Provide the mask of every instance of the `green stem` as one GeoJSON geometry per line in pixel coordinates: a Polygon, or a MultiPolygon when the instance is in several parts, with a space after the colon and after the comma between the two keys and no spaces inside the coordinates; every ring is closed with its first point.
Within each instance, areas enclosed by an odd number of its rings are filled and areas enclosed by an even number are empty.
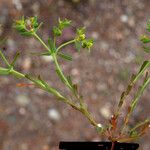
{"type": "Polygon", "coordinates": [[[25,78],[25,75],[19,72],[12,69],[10,72],[10,74],[11,74],[18,78],[25,78]]]}
{"type": "MultiPolygon", "coordinates": [[[[75,42],[75,38],[74,40],[69,41],[63,44],[57,48],[56,53],[55,55],[55,53],[51,53],[51,55],[53,58],[54,62],[56,66],[57,71],[58,70],[61,77],[67,87],[73,92],[73,88],[72,87],[63,73],[63,72],[57,60],[57,59],[56,55],[59,50],[64,47],[67,46],[67,45],[75,42]]],[[[74,109],[78,110],[83,113],[93,126],[97,127],[97,124],[91,115],[88,111],[88,110],[83,107],[81,107],[82,106],[84,106],[83,101],[78,97],[80,96],[76,95],[75,96],[79,101],[80,103],[80,108],[79,106],[78,106],[69,100],[68,101],[65,97],[64,100],[64,102],[68,104],[74,108],[74,109]]],[[[51,52],[49,48],[39,36],[35,33],[34,35],[47,50],[51,52]]]]}
{"type": "Polygon", "coordinates": [[[3,51],[0,51],[0,55],[7,66],[10,67],[10,64],[9,63],[2,52],[3,51]]]}
{"type": "MultiPolygon", "coordinates": [[[[68,81],[63,73],[61,68],[58,63],[56,56],[56,54],[52,53],[51,55],[53,58],[54,62],[56,66],[56,68],[59,72],[61,76],[61,77],[64,81],[67,86],[67,88],[68,86],[71,90],[72,88],[68,81]]],[[[45,44],[43,40],[35,33],[34,35],[45,48],[49,51],[50,51],[49,47],[45,44]]]]}
{"type": "Polygon", "coordinates": [[[77,40],[74,39],[69,41],[65,43],[64,43],[57,48],[56,52],[57,52],[62,48],[66,46],[75,42],[77,40]]]}
{"type": "Polygon", "coordinates": [[[140,127],[150,122],[150,119],[147,119],[143,122],[141,122],[136,125],[135,124],[135,128],[134,126],[130,131],[130,133],[134,131],[140,127]]]}
{"type": "Polygon", "coordinates": [[[131,114],[135,108],[139,99],[143,93],[145,89],[148,85],[150,82],[150,77],[148,77],[148,78],[144,83],[139,89],[136,95],[135,94],[135,98],[133,100],[129,111],[125,118],[125,121],[123,127],[121,131],[122,134],[128,122],[131,115],[131,114]]]}
{"type": "Polygon", "coordinates": [[[66,85],[68,87],[70,88],[68,89],[72,89],[72,87],[69,83],[67,79],[63,73],[58,63],[56,56],[57,55],[53,53],[52,56],[57,69],[58,70],[60,74],[62,79],[66,85]]]}
{"type": "Polygon", "coordinates": [[[46,49],[46,51],[47,49],[50,53],[51,51],[49,48],[39,36],[35,33],[32,35],[35,36],[39,41],[46,49]]]}
{"type": "Polygon", "coordinates": [[[120,105],[118,105],[117,111],[115,113],[116,116],[119,116],[120,110],[122,106],[127,95],[129,95],[130,91],[131,93],[132,88],[139,79],[143,74],[145,71],[150,65],[150,61],[144,61],[144,62],[141,67],[143,66],[145,62],[147,62],[146,65],[141,69],[143,70],[139,70],[139,71],[135,77],[133,81],[131,81],[127,88],[124,92],[124,96],[119,100],[122,100],[118,102],[120,103],[121,102],[123,103],[120,105]],[[129,92],[128,89],[129,91],[128,87],[129,89],[129,85],[131,89],[130,90],[129,92]]]}

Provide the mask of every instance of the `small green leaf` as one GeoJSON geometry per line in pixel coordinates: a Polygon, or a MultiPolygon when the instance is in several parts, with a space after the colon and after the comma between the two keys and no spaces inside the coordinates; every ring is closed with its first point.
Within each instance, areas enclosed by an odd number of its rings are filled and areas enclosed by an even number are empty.
{"type": "Polygon", "coordinates": [[[130,92],[133,86],[134,85],[128,85],[126,92],[126,94],[127,96],[130,92]]]}
{"type": "Polygon", "coordinates": [[[130,81],[131,84],[134,80],[135,80],[136,76],[135,74],[132,74],[130,81]]]}
{"type": "Polygon", "coordinates": [[[62,53],[63,52],[59,52],[58,55],[59,56],[62,58],[67,60],[72,61],[72,57],[70,55],[62,53]]]}
{"type": "Polygon", "coordinates": [[[144,61],[138,73],[139,74],[149,66],[150,66],[150,61],[144,61]]]}
{"type": "Polygon", "coordinates": [[[130,137],[134,137],[138,136],[138,132],[137,131],[133,131],[129,133],[130,135],[130,137]]]}
{"type": "Polygon", "coordinates": [[[75,44],[75,46],[78,52],[79,52],[82,47],[82,43],[80,41],[76,41],[75,44]]]}
{"type": "Polygon", "coordinates": [[[66,18],[63,20],[62,21],[59,17],[58,23],[59,21],[59,25],[58,26],[60,30],[62,30],[67,27],[71,25],[71,20],[66,19],[66,18]]]}
{"type": "Polygon", "coordinates": [[[51,38],[48,38],[48,43],[49,47],[53,53],[54,51],[55,53],[56,49],[54,42],[51,38]]]}
{"type": "Polygon", "coordinates": [[[20,55],[20,54],[21,53],[17,52],[14,58],[14,59],[10,65],[11,65],[13,68],[17,60],[20,55]]]}
{"type": "Polygon", "coordinates": [[[82,35],[85,34],[85,29],[87,28],[84,27],[80,27],[82,28],[78,28],[76,32],[78,35],[82,35]]]}
{"type": "Polygon", "coordinates": [[[56,68],[56,72],[58,76],[61,80],[64,84],[66,82],[62,76],[62,73],[57,69],[56,68]]]}
{"type": "Polygon", "coordinates": [[[67,79],[70,85],[73,86],[73,82],[72,81],[71,76],[67,76],[67,79]]]}
{"type": "Polygon", "coordinates": [[[58,27],[54,26],[53,28],[53,32],[54,36],[57,36],[55,37],[60,36],[62,35],[62,32],[58,27]]]}
{"type": "Polygon", "coordinates": [[[73,84],[72,86],[75,93],[78,93],[78,85],[77,84],[73,84]]]}
{"type": "Polygon", "coordinates": [[[150,41],[150,37],[149,37],[145,35],[143,35],[140,40],[144,43],[149,43],[150,41]]]}
{"type": "Polygon", "coordinates": [[[35,52],[31,52],[30,54],[38,56],[50,56],[52,54],[49,52],[45,52],[39,53],[35,52]]]}

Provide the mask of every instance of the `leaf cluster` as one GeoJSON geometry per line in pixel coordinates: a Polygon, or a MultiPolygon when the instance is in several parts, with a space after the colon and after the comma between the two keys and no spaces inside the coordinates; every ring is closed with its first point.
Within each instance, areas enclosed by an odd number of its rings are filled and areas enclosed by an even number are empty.
{"type": "Polygon", "coordinates": [[[19,20],[16,20],[14,24],[14,28],[22,35],[27,36],[31,36],[35,33],[36,33],[39,28],[41,25],[40,23],[40,26],[37,20],[37,17],[36,16],[34,17],[30,17],[26,19],[23,17],[19,20]]]}

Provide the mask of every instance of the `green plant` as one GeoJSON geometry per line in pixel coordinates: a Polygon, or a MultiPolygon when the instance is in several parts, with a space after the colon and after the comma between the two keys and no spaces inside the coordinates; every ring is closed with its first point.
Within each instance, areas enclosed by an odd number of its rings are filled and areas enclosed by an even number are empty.
{"type": "MultiPolygon", "coordinates": [[[[150,36],[146,35],[142,35],[144,36],[141,36],[141,40],[144,44],[146,44],[150,43],[150,36]]],[[[150,47],[148,46],[146,46],[144,45],[143,47],[145,51],[145,52],[150,53],[150,47]]],[[[148,20],[147,27],[147,31],[150,32],[150,20],[148,20]]]]}
{"type": "MultiPolygon", "coordinates": [[[[72,60],[71,56],[62,52],[61,50],[68,45],[74,44],[79,52],[81,48],[88,49],[89,52],[93,44],[93,39],[87,39],[85,33],[85,27],[76,29],[76,34],[75,38],[58,46],[57,43],[57,39],[63,34],[63,30],[67,27],[71,26],[71,21],[66,19],[62,20],[59,19],[57,26],[53,27],[53,38],[48,38],[48,42],[44,42],[43,40],[37,33],[40,28],[41,24],[38,23],[37,17],[31,17],[26,19],[23,17],[14,23],[14,26],[18,32],[22,35],[27,36],[31,36],[38,40],[44,47],[46,51],[41,53],[34,53],[40,55],[52,56],[55,66],[56,72],[58,76],[64,84],[71,92],[74,98],[72,99],[67,97],[62,94],[55,88],[51,86],[39,75],[38,77],[34,77],[28,74],[24,74],[15,70],[15,65],[17,60],[19,56],[18,52],[11,63],[7,60],[1,50],[0,55],[2,59],[5,63],[7,67],[0,67],[0,75],[11,75],[17,78],[25,78],[31,81],[35,85],[47,92],[53,94],[58,100],[63,102],[69,105],[83,114],[96,129],[99,134],[104,136],[108,139],[113,142],[117,141],[122,142],[127,141],[134,140],[142,136],[147,130],[149,126],[150,118],[137,124],[131,129],[127,130],[127,126],[129,122],[130,117],[132,113],[136,107],[139,100],[143,92],[150,82],[150,77],[148,73],[148,69],[150,66],[150,61],[148,60],[144,61],[137,74],[132,75],[131,79],[125,91],[122,92],[118,106],[116,110],[112,116],[107,125],[102,125],[99,123],[97,123],[89,111],[87,106],[79,90],[77,85],[73,83],[71,76],[66,76],[63,71],[58,61],[59,56],[60,57],[66,60],[72,60]],[[119,124],[121,113],[122,108],[127,96],[129,95],[131,91],[134,87],[137,82],[143,75],[144,77],[143,82],[136,92],[134,97],[129,107],[126,115],[120,128],[119,124]]],[[[145,38],[142,38],[142,40],[145,44],[145,38]]],[[[149,29],[150,28],[148,23],[149,29]]],[[[29,84],[24,84],[27,85],[29,84]]]]}

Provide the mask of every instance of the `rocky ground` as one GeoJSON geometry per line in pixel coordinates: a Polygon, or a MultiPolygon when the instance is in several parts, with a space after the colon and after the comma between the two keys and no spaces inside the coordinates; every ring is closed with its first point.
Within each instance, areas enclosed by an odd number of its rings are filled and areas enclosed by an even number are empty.
{"type": "MultiPolygon", "coordinates": [[[[69,40],[74,33],[74,28],[85,25],[87,29],[87,36],[95,39],[95,44],[90,55],[83,50],[79,54],[72,46],[66,51],[73,55],[74,60],[71,62],[62,61],[62,66],[65,72],[70,74],[74,77],[74,81],[80,85],[80,89],[83,94],[86,103],[90,106],[90,110],[98,122],[102,123],[106,123],[106,119],[110,118],[117,104],[120,95],[126,86],[131,74],[136,72],[142,62],[147,56],[143,51],[139,38],[141,34],[145,33],[145,29],[146,23],[150,16],[150,1],[146,0],[69,0],[0,0],[0,39],[7,39],[3,42],[1,42],[0,47],[11,61],[14,56],[16,51],[20,50],[21,54],[16,69],[25,73],[39,74],[52,85],[62,89],[63,92],[67,92],[65,88],[58,79],[53,68],[53,62],[50,58],[34,56],[30,55],[30,52],[40,51],[43,47],[35,40],[31,38],[20,37],[12,27],[13,20],[17,19],[22,15],[26,16],[39,15],[39,20],[45,22],[40,32],[44,39],[51,35],[51,27],[56,24],[58,18],[67,18],[73,20],[73,28],[66,30],[65,34],[60,40],[61,42],[69,40]]],[[[35,88],[20,88],[15,85],[23,81],[19,81],[11,77],[0,77],[0,149],[5,150],[53,150],[58,149],[59,140],[70,140],[74,141],[78,140],[87,141],[99,140],[95,130],[91,127],[86,119],[78,112],[58,101],[53,96],[35,88]]],[[[149,117],[150,110],[149,109],[150,103],[149,98],[150,86],[145,92],[139,103],[131,121],[131,124],[137,121],[144,120],[144,118],[149,117]]],[[[148,134],[138,141],[141,145],[141,150],[149,150],[149,143],[150,137],[148,134]]],[[[129,100],[126,104],[128,107],[129,100]]]]}

